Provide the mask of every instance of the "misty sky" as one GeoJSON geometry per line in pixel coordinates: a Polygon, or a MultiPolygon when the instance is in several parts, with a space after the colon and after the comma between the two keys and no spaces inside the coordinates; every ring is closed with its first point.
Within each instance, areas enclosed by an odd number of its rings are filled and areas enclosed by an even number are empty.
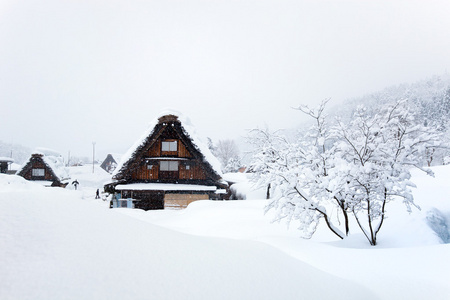
{"type": "Polygon", "coordinates": [[[87,0],[44,0],[40,1],[0,0],[0,141],[22,144],[31,148],[40,147],[52,148],[65,154],[70,150],[72,155],[90,156],[94,140],[99,157],[109,152],[124,153],[145,131],[149,122],[166,108],[175,109],[190,117],[198,132],[215,140],[233,138],[245,135],[248,129],[266,125],[273,129],[292,127],[302,123],[302,115],[291,108],[300,104],[313,104],[330,97],[333,106],[348,98],[360,96],[396,84],[415,81],[450,71],[450,0],[398,1],[279,1],[149,0],[105,1],[87,0]]]}

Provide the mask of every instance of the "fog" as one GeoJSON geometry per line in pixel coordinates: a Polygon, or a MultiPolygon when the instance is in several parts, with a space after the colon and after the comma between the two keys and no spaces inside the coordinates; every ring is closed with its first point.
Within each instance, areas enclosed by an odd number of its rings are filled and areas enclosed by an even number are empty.
{"type": "Polygon", "coordinates": [[[265,126],[275,129],[298,126],[303,120],[301,114],[291,108],[303,104],[314,105],[325,98],[331,98],[330,105],[337,105],[346,99],[370,93],[391,85],[420,80],[430,76],[446,73],[450,68],[450,4],[447,0],[437,1],[216,1],[209,0],[161,1],[68,1],[46,0],[38,1],[0,0],[0,141],[33,147],[45,147],[78,156],[90,155],[95,141],[99,157],[111,152],[123,153],[138,139],[152,119],[166,108],[175,109],[190,117],[198,132],[215,140],[243,137],[248,129],[265,126]]]}

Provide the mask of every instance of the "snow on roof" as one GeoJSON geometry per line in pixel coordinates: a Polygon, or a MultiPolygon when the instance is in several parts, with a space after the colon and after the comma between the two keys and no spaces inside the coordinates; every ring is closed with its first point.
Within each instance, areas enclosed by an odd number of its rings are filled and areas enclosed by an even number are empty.
{"type": "Polygon", "coordinates": [[[0,161],[4,162],[13,163],[14,161],[14,159],[7,157],[0,157],[0,161]]]}
{"type": "Polygon", "coordinates": [[[65,168],[63,160],[61,156],[58,157],[54,156],[43,156],[44,161],[53,171],[60,181],[63,181],[69,179],[70,177],[67,169],[65,168]]]}
{"type": "Polygon", "coordinates": [[[219,194],[227,194],[227,190],[225,189],[219,189],[214,193],[219,194]]]}
{"type": "Polygon", "coordinates": [[[20,168],[19,167],[16,173],[16,175],[20,173],[30,161],[30,160],[32,156],[31,154],[30,158],[21,165],[20,168]]]}
{"type": "Polygon", "coordinates": [[[113,178],[119,173],[127,162],[132,158],[136,151],[141,146],[145,144],[147,138],[153,134],[157,124],[158,124],[160,118],[169,115],[173,115],[177,117],[180,122],[184,132],[186,136],[190,138],[194,147],[205,157],[206,162],[210,164],[213,169],[218,175],[222,177],[221,165],[218,159],[213,155],[205,142],[198,136],[195,128],[188,117],[177,111],[170,109],[166,109],[161,112],[157,117],[150,122],[148,128],[145,132],[125,154],[123,155],[121,160],[112,175],[113,178]]]}
{"type": "Polygon", "coordinates": [[[196,185],[188,184],[184,184],[162,183],[134,183],[132,184],[120,184],[115,187],[116,190],[145,190],[168,191],[216,191],[218,187],[214,186],[196,185]]]}
{"type": "Polygon", "coordinates": [[[58,157],[62,156],[58,151],[48,148],[41,147],[37,147],[33,153],[36,154],[43,154],[45,156],[53,156],[58,157]]]}
{"type": "Polygon", "coordinates": [[[246,182],[248,181],[248,178],[246,173],[226,173],[222,176],[225,181],[233,183],[246,182]]]}

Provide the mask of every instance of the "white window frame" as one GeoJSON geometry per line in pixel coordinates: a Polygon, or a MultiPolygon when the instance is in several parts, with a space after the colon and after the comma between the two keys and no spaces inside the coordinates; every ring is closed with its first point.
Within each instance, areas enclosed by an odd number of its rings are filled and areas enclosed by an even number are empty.
{"type": "Polygon", "coordinates": [[[160,171],[178,171],[179,165],[179,161],[160,161],[160,171]]]}
{"type": "Polygon", "coordinates": [[[161,150],[161,151],[166,152],[176,152],[178,150],[177,146],[177,142],[176,140],[174,141],[162,141],[161,150]]]}
{"type": "Polygon", "coordinates": [[[44,177],[45,175],[45,169],[43,168],[33,168],[32,171],[32,176],[35,177],[44,177]]]}

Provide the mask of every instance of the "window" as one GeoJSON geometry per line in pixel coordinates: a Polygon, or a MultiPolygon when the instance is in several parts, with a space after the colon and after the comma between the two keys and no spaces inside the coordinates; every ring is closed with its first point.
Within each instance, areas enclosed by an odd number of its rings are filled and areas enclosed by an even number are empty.
{"type": "Polygon", "coordinates": [[[178,171],[178,161],[161,161],[160,164],[160,171],[178,171]]]}
{"type": "Polygon", "coordinates": [[[40,167],[39,169],[35,168],[37,169],[32,169],[32,176],[37,177],[44,177],[45,175],[45,169],[41,169],[40,167]]]}
{"type": "Polygon", "coordinates": [[[191,170],[193,167],[193,162],[189,161],[184,161],[183,163],[185,170],[191,170]]]}
{"type": "Polygon", "coordinates": [[[147,165],[147,169],[150,170],[154,169],[153,168],[153,165],[147,165]]]}
{"type": "Polygon", "coordinates": [[[163,151],[172,152],[176,152],[177,150],[177,141],[162,141],[161,150],[163,151]]]}

